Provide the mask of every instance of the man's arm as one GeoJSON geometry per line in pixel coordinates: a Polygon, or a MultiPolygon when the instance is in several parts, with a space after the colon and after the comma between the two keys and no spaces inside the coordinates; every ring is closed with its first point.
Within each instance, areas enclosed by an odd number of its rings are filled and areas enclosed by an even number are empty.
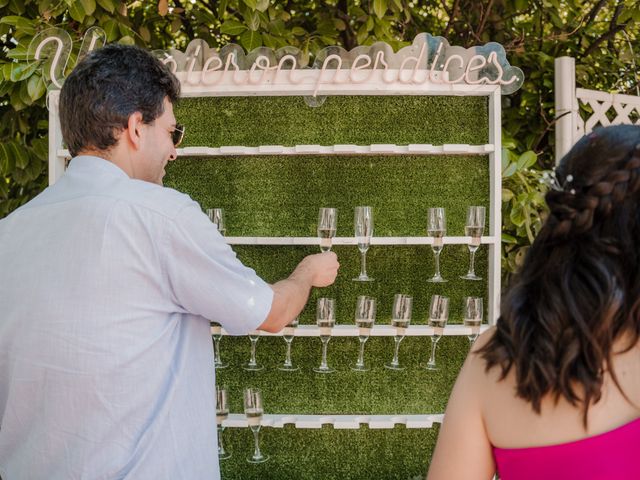
{"type": "Polygon", "coordinates": [[[297,266],[289,277],[270,286],[274,292],[273,302],[268,316],[258,329],[273,333],[278,332],[299,314],[305,306],[312,287],[325,287],[331,285],[335,280],[339,266],[336,254],[331,252],[306,256],[297,266]]]}

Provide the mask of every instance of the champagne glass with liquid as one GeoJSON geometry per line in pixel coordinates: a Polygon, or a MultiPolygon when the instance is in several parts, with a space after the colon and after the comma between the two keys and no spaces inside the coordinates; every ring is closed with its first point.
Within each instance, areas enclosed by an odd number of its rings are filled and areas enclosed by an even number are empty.
{"type": "Polygon", "coordinates": [[[433,238],[432,251],[433,249],[435,264],[435,274],[427,281],[437,283],[448,282],[441,276],[440,269],[440,257],[444,244],[443,240],[446,233],[446,220],[445,209],[440,207],[436,208],[428,208],[427,229],[427,235],[433,238]]]}
{"type": "Polygon", "coordinates": [[[429,314],[429,326],[434,328],[434,333],[431,337],[431,354],[425,368],[428,370],[438,370],[435,357],[437,345],[444,333],[444,329],[448,321],[449,307],[449,299],[450,298],[438,295],[433,295],[431,299],[429,314]]]}
{"type": "Polygon", "coordinates": [[[465,235],[472,237],[468,247],[470,254],[470,265],[469,270],[466,275],[460,277],[463,279],[478,281],[483,279],[475,274],[474,266],[475,254],[481,243],[481,237],[484,230],[486,210],[484,206],[468,206],[465,229],[465,235]]]}
{"type": "Polygon", "coordinates": [[[331,335],[332,329],[335,324],[335,300],[330,298],[318,298],[317,309],[316,315],[317,325],[320,330],[320,337],[322,344],[322,354],[320,366],[313,369],[314,372],[321,373],[331,373],[336,371],[327,365],[327,348],[331,335]]]}
{"type": "Polygon", "coordinates": [[[373,281],[373,279],[367,275],[366,268],[366,254],[369,248],[374,227],[373,220],[373,214],[372,207],[366,206],[359,206],[355,208],[354,221],[355,236],[361,256],[361,270],[359,276],[353,279],[355,281],[360,281],[364,282],[373,281]]]}
{"type": "Polygon", "coordinates": [[[262,454],[259,443],[259,434],[261,426],[261,422],[263,415],[263,401],[260,389],[248,388],[244,392],[244,409],[247,420],[254,437],[254,454],[246,459],[250,463],[261,463],[265,462],[270,458],[266,455],[262,454]]]}
{"type": "Polygon", "coordinates": [[[337,222],[337,209],[333,208],[320,208],[319,212],[317,232],[319,239],[321,252],[327,252],[331,250],[332,244],[332,239],[336,236],[337,222]]]}
{"type": "Polygon", "coordinates": [[[216,385],[216,417],[218,437],[218,455],[219,459],[226,459],[231,457],[231,453],[227,452],[224,447],[223,438],[224,427],[223,423],[227,418],[229,414],[228,395],[227,397],[228,392],[227,387],[216,385]]]}
{"type": "Polygon", "coordinates": [[[385,364],[385,368],[396,370],[402,370],[406,367],[401,366],[399,360],[399,347],[401,342],[404,338],[411,321],[412,307],[412,297],[404,294],[396,294],[394,297],[394,301],[392,315],[392,326],[394,326],[396,330],[394,337],[394,355],[392,361],[389,363],[385,364]]]}
{"type": "Polygon", "coordinates": [[[468,335],[468,339],[471,347],[479,335],[482,322],[484,309],[483,308],[483,299],[480,297],[465,297],[463,301],[463,319],[464,325],[471,328],[471,335],[468,335]]]}
{"type": "Polygon", "coordinates": [[[355,319],[355,323],[359,330],[359,353],[358,358],[354,366],[352,366],[352,370],[359,371],[366,371],[370,369],[365,366],[364,359],[364,350],[365,344],[369,337],[371,329],[375,323],[376,311],[376,299],[368,296],[359,296],[357,300],[355,319]]]}

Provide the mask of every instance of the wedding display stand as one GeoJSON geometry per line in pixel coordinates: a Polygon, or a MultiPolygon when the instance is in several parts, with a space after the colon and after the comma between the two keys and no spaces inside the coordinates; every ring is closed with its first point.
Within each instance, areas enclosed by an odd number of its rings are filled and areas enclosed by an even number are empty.
{"type": "MultiPolygon", "coordinates": [[[[449,46],[443,38],[421,34],[407,50],[395,53],[384,43],[348,52],[336,47],[319,55],[313,68],[305,68],[301,51],[259,49],[246,55],[237,45],[216,52],[194,41],[184,53],[170,51],[161,56],[182,81],[182,98],[175,109],[176,119],[186,127],[185,141],[178,150],[178,159],[168,166],[164,184],[188,194],[204,208],[224,208],[227,240],[242,261],[270,283],[286,277],[305,255],[319,252],[316,228],[319,207],[338,208],[337,235],[332,245],[342,266],[334,286],[313,290],[291,346],[295,372],[279,371],[287,347],[280,334],[262,334],[257,344],[257,360],[265,368],[255,372],[242,369],[249,359],[250,339],[222,334],[220,354],[229,367],[216,370],[217,384],[227,386],[231,413],[225,423],[224,440],[231,457],[220,461],[223,479],[391,479],[424,478],[452,385],[468,352],[470,328],[462,325],[462,298],[468,296],[484,297],[485,325],[496,322],[500,292],[501,191],[501,93],[515,86],[507,80],[522,73],[508,65],[498,44],[466,50],[449,46]],[[258,466],[245,461],[254,449],[241,398],[245,387],[260,387],[264,403],[260,448],[271,458],[258,466]],[[352,371],[358,352],[358,331],[353,320],[358,294],[377,298],[377,319],[364,353],[369,372],[352,371]],[[367,257],[368,272],[375,282],[353,282],[361,267],[353,228],[354,208],[359,205],[373,206],[375,230],[367,257]],[[336,323],[328,349],[328,362],[337,372],[323,375],[312,371],[320,362],[320,332],[315,323],[316,301],[322,296],[336,299],[336,323]],[[393,297],[397,292],[413,296],[413,316],[400,350],[401,372],[384,368],[393,355],[395,329],[390,325],[393,297]],[[427,325],[429,301],[434,293],[450,297],[450,318],[437,349],[438,371],[429,371],[420,366],[428,360],[433,329],[427,325]],[[468,205],[486,206],[487,222],[475,263],[481,281],[462,280],[470,262],[464,223],[468,205]],[[448,217],[440,270],[447,283],[428,283],[434,269],[433,238],[426,235],[427,208],[444,206],[448,217]]],[[[57,92],[50,93],[50,176],[52,183],[63,171],[66,156],[57,121],[57,92]]]]}

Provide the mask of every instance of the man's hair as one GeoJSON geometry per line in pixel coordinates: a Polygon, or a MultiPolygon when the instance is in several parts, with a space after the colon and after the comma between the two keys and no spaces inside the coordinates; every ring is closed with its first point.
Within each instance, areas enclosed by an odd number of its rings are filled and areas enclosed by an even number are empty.
{"type": "Polygon", "coordinates": [[[116,134],[127,127],[129,115],[140,111],[144,123],[150,124],[164,112],[163,102],[166,97],[173,103],[177,102],[180,92],[180,83],[164,64],[147,51],[138,47],[115,44],[110,44],[87,55],[74,69],[64,83],[60,95],[59,107],[62,135],[72,156],[76,156],[81,150],[89,148],[104,151],[117,143],[116,134]]]}
{"type": "Polygon", "coordinates": [[[503,300],[495,334],[479,352],[486,362],[487,369],[499,367],[503,379],[513,367],[516,381],[516,395],[530,403],[536,412],[540,414],[542,397],[563,398],[573,405],[581,407],[585,427],[589,407],[601,398],[605,375],[609,374],[622,393],[612,362],[615,341],[623,339],[630,341],[621,350],[629,351],[640,339],[640,186],[640,126],[619,125],[598,129],[581,139],[562,160],[556,172],[558,185],[546,194],[549,216],[528,252],[521,270],[503,300]]]}

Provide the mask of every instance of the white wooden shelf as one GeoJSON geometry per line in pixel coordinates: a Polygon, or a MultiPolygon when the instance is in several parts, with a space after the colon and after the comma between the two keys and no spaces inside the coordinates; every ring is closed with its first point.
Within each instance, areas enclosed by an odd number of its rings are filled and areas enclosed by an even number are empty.
{"type": "MultiPolygon", "coordinates": [[[[228,236],[224,238],[228,244],[233,245],[319,245],[319,241],[318,237],[248,237],[228,236]]],[[[423,237],[372,237],[370,245],[429,245],[433,244],[433,237],[423,237]]],[[[443,244],[460,244],[462,245],[471,243],[471,237],[467,236],[447,236],[443,238],[443,244]]],[[[357,245],[357,241],[355,237],[334,237],[332,241],[332,245],[357,245]]],[[[499,244],[500,240],[490,236],[484,236],[480,238],[482,244],[499,244]]]]}
{"type": "MultiPolygon", "coordinates": [[[[359,334],[359,329],[354,325],[337,325],[332,328],[331,336],[336,337],[357,337],[359,334]]],[[[405,329],[405,336],[430,336],[434,335],[434,328],[426,325],[412,325],[405,329]]],[[[299,337],[320,337],[320,328],[314,325],[300,325],[294,329],[294,336],[299,337]]],[[[444,328],[444,336],[465,336],[473,334],[471,328],[463,325],[449,325],[444,328]]],[[[370,333],[371,336],[386,336],[390,337],[396,335],[396,328],[390,325],[374,325],[370,333]]],[[[260,331],[260,336],[283,336],[283,330],[276,333],[271,333],[260,331]]],[[[479,332],[483,332],[489,328],[489,324],[482,324],[479,332]]],[[[229,335],[222,327],[220,333],[223,335],[229,335]]],[[[215,333],[214,329],[219,327],[211,327],[211,334],[215,333]]]]}
{"type": "MultiPolygon", "coordinates": [[[[300,429],[320,429],[324,425],[332,425],[334,429],[359,429],[363,424],[372,429],[392,429],[397,425],[404,425],[408,428],[417,429],[431,428],[434,423],[442,423],[443,414],[410,415],[288,415],[266,414],[262,418],[260,425],[264,427],[282,428],[287,424],[291,424],[300,429]]],[[[225,427],[248,428],[248,423],[244,414],[230,414],[222,424],[225,427]]]]}
{"type": "MultiPolygon", "coordinates": [[[[224,156],[251,156],[274,155],[376,155],[382,154],[386,156],[393,155],[428,154],[482,155],[494,152],[495,148],[493,144],[470,145],[466,144],[446,144],[442,145],[422,144],[397,145],[391,144],[356,145],[352,144],[324,145],[298,145],[289,147],[280,145],[266,145],[254,147],[236,146],[206,147],[202,146],[186,147],[177,149],[178,156],[201,157],[224,156]]],[[[57,156],[63,158],[70,157],[67,149],[58,149],[57,156]]]]}

